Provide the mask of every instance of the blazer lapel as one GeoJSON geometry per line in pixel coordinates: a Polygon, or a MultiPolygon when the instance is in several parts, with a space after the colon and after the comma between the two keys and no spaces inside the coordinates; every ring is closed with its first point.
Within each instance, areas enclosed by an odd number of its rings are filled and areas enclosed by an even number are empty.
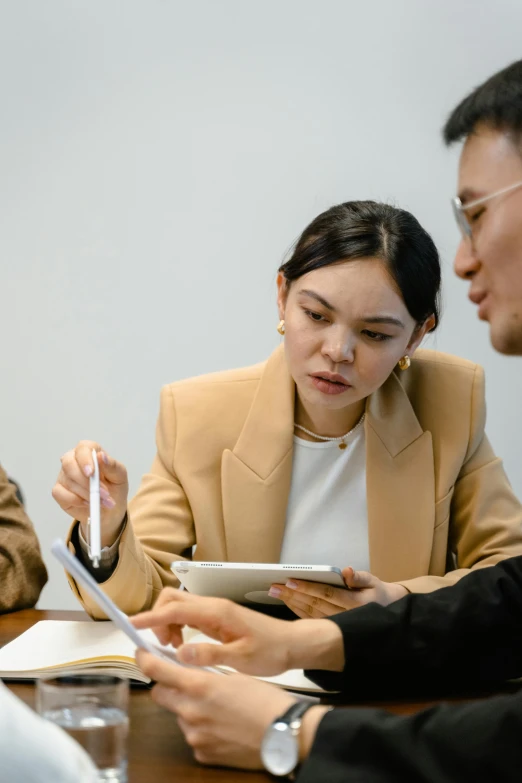
{"type": "MultiPolygon", "coordinates": [[[[371,572],[385,581],[398,581],[428,574],[432,546],[435,505],[434,465],[431,432],[423,432],[408,397],[396,376],[393,372],[384,385],[367,400],[365,425],[366,437],[367,496],[370,562],[371,572]]],[[[279,562],[292,472],[295,386],[287,367],[284,350],[281,346],[271,356],[266,364],[250,411],[234,449],[223,451],[221,477],[227,559],[232,562],[279,562]]]]}
{"type": "Polygon", "coordinates": [[[279,562],[292,470],[295,385],[288,370],[282,345],[271,355],[266,364],[249,414],[234,449],[223,452],[221,477],[227,558],[231,562],[279,562]]]}
{"type": "Polygon", "coordinates": [[[423,432],[407,395],[396,376],[393,372],[384,385],[368,399],[366,411],[366,437],[367,493],[370,565],[371,572],[384,581],[398,581],[428,574],[432,547],[435,512],[435,484],[432,439],[430,431],[423,432]]]}

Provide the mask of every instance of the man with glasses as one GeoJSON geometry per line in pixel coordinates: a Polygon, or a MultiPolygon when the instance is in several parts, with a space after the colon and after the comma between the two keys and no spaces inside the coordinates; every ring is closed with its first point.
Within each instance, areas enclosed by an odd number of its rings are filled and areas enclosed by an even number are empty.
{"type": "Polygon", "coordinates": [[[455,217],[458,225],[463,235],[464,239],[468,239],[472,241],[473,237],[472,222],[481,214],[483,210],[479,210],[474,217],[470,218],[469,214],[471,210],[483,205],[492,199],[505,194],[522,187],[522,182],[518,182],[508,186],[486,196],[483,196],[468,203],[466,201],[466,195],[463,195],[464,201],[459,196],[452,198],[452,204],[455,217]]]}
{"type": "Polygon", "coordinates": [[[478,307],[478,317],[490,323],[490,338],[495,349],[504,354],[522,355],[522,61],[518,61],[494,76],[476,90],[457,107],[448,120],[444,129],[444,137],[447,144],[465,139],[459,166],[458,196],[453,203],[455,214],[463,235],[455,260],[455,271],[462,278],[470,281],[469,297],[478,307]]]}
{"type": "MultiPolygon", "coordinates": [[[[385,608],[374,604],[322,620],[301,620],[291,623],[257,615],[240,606],[165,589],[153,611],[134,618],[137,628],[155,627],[163,641],[179,642],[179,626],[187,623],[225,642],[221,645],[187,645],[178,653],[183,661],[201,665],[228,664],[249,673],[272,675],[286,668],[305,667],[324,670],[313,674],[326,687],[337,688],[351,697],[407,693],[494,686],[505,679],[522,676],[522,556],[465,576],[458,584],[427,595],[412,594],[385,608]]],[[[297,779],[302,783],[333,782],[427,781],[443,783],[519,781],[522,777],[522,692],[461,705],[442,705],[402,718],[377,709],[330,709],[320,705],[296,708],[292,697],[255,680],[223,677],[175,666],[140,651],[137,658],[146,673],[159,683],[152,693],[159,703],[178,713],[181,727],[200,761],[253,768],[265,767],[277,775],[292,773],[299,758],[304,763],[297,779]]],[[[462,235],[455,262],[456,274],[470,282],[469,297],[479,307],[478,316],[489,322],[493,346],[502,353],[522,355],[522,60],[492,77],[467,97],[450,116],[443,133],[447,144],[464,140],[459,169],[458,197],[452,203],[462,235]]]]}

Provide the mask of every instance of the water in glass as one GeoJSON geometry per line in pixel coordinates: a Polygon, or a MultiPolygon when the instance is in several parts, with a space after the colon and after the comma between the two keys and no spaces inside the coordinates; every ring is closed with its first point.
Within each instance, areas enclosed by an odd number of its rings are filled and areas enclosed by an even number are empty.
{"type": "Polygon", "coordinates": [[[88,753],[99,770],[98,781],[116,783],[127,783],[126,742],[129,723],[126,712],[118,708],[86,703],[57,709],[53,709],[43,712],[43,717],[57,724],[70,734],[88,753]]]}

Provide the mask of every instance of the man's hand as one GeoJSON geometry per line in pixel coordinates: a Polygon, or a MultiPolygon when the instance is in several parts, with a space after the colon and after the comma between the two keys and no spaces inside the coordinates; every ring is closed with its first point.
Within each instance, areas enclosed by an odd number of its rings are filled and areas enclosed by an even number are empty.
{"type": "Polygon", "coordinates": [[[152,628],[162,644],[171,644],[178,649],[177,654],[181,662],[203,666],[226,665],[246,673],[269,676],[294,668],[309,668],[341,671],[344,667],[344,646],[341,632],[336,624],[326,620],[319,625],[317,621],[306,620],[293,622],[275,619],[235,604],[225,599],[200,597],[172,588],[165,588],[161,593],[153,610],[135,616],[132,621],[137,629],[152,628]],[[182,629],[185,624],[222,643],[218,645],[209,643],[183,644],[182,629]]]}
{"type": "MultiPolygon", "coordinates": [[[[261,743],[268,726],[296,701],[296,697],[276,687],[255,679],[238,674],[222,675],[186,668],[170,663],[142,650],[136,652],[137,663],[145,674],[157,683],[152,690],[152,697],[158,704],[178,715],[178,723],[187,741],[193,748],[195,757],[200,763],[251,769],[263,769],[260,754],[261,743]]],[[[300,756],[302,760],[308,755],[319,723],[328,708],[318,704],[309,710],[303,719],[303,739],[300,756]]]]}

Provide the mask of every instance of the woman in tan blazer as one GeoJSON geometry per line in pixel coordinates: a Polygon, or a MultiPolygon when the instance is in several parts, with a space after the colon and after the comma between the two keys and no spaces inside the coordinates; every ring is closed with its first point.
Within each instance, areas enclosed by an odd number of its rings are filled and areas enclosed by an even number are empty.
{"type": "MultiPolygon", "coordinates": [[[[177,584],[169,566],[173,560],[190,556],[195,543],[197,560],[279,562],[289,540],[298,547],[299,529],[308,529],[321,549],[321,562],[332,563],[357,540],[368,568],[354,574],[346,561],[344,574],[351,591],[303,583],[275,586],[274,592],[299,616],[325,616],[372,600],[386,604],[410,591],[427,592],[455,582],[473,568],[490,565],[522,552],[522,509],[485,434],[484,373],[478,365],[452,356],[418,348],[426,333],[438,325],[439,257],[431,239],[409,212],[373,202],[348,202],[324,212],[304,230],[290,259],[279,270],[278,284],[279,328],[285,342],[263,364],[173,383],[162,390],[157,435],[157,456],[128,509],[126,468],[106,454],[99,444],[84,441],[62,458],[62,467],[52,496],[75,520],[70,533],[70,547],[89,567],[84,536],[88,510],[88,477],[92,471],[91,448],[97,449],[102,481],[102,569],[93,571],[110,597],[130,614],[152,606],[162,586],[177,584]],[[309,519],[308,503],[296,503],[315,475],[326,474],[313,491],[322,496],[316,518],[309,519]],[[325,446],[304,455],[313,467],[307,478],[299,472],[298,449],[305,443],[325,446]],[[358,449],[364,460],[339,471],[336,467],[358,449]]],[[[94,617],[104,617],[93,601],[71,580],[78,598],[94,617]]]]}

